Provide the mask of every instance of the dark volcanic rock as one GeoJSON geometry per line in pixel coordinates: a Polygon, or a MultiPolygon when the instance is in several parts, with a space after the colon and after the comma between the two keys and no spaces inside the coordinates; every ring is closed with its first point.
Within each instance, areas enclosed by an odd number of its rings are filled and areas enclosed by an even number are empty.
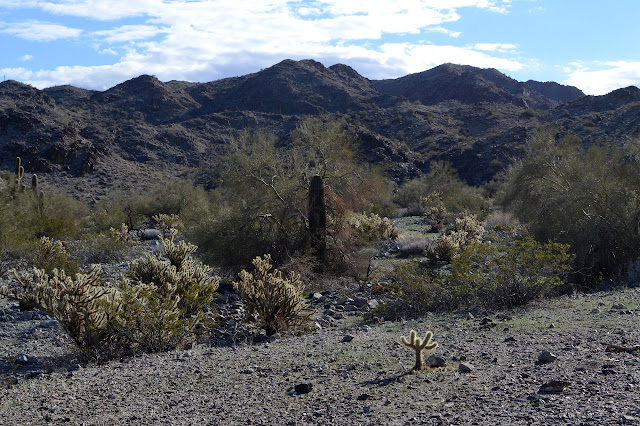
{"type": "Polygon", "coordinates": [[[478,186],[490,180],[520,154],[533,129],[540,126],[556,125],[560,134],[573,133],[589,143],[598,140],[620,141],[640,134],[640,90],[632,86],[603,96],[583,96],[579,89],[550,82],[518,82],[495,70],[446,64],[427,71],[392,80],[370,81],[348,65],[338,64],[327,67],[313,60],[286,60],[257,73],[205,83],[172,81],[164,83],[152,76],[142,75],[104,91],[95,91],[66,86],[58,86],[42,90],[14,81],[0,82],[0,169],[12,169],[15,156],[21,156],[27,173],[49,173],[41,180],[91,192],[97,187],[78,178],[102,175],[106,191],[111,187],[142,187],[167,170],[179,174],[192,168],[211,169],[231,139],[244,129],[264,129],[286,141],[299,122],[310,115],[322,115],[328,119],[343,118],[360,143],[359,154],[364,161],[384,165],[395,180],[401,182],[428,171],[432,160],[449,160],[465,181],[478,186]]]}
{"type": "Polygon", "coordinates": [[[413,101],[418,100],[426,105],[432,105],[448,100],[455,100],[465,103],[473,104],[483,102],[509,103],[526,108],[547,109],[558,105],[566,99],[572,100],[584,95],[579,89],[562,86],[556,87],[549,83],[528,82],[522,83],[510,78],[494,69],[482,69],[474,67],[450,64],[444,64],[433,69],[392,80],[383,80],[374,82],[380,92],[395,96],[404,96],[413,101]]]}

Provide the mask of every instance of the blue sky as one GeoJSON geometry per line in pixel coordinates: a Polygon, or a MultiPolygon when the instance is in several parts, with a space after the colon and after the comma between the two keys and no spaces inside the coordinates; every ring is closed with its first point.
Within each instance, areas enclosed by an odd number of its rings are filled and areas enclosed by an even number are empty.
{"type": "Polygon", "coordinates": [[[588,94],[600,95],[628,85],[640,86],[640,1],[634,0],[407,0],[19,0],[0,0],[0,73],[3,79],[15,79],[41,88],[65,84],[102,90],[141,74],[153,74],[161,80],[208,81],[255,72],[286,59],[315,59],[327,66],[343,62],[370,79],[392,78],[426,70],[446,62],[497,69],[518,80],[555,81],[576,86],[588,94]]]}

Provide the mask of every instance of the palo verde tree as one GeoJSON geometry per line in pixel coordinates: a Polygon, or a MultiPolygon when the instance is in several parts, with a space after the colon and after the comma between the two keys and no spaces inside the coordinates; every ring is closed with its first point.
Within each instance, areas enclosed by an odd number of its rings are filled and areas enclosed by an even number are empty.
{"type": "Polygon", "coordinates": [[[327,236],[327,253],[334,252],[339,245],[335,243],[347,211],[366,211],[375,206],[390,189],[382,173],[361,163],[356,154],[355,138],[343,121],[327,121],[320,118],[312,118],[300,123],[289,141],[283,141],[264,131],[244,131],[232,141],[218,171],[222,181],[217,190],[223,202],[211,220],[199,228],[198,235],[191,235],[201,248],[201,253],[208,262],[229,267],[245,267],[257,256],[269,254],[276,265],[293,256],[310,253],[311,236],[309,218],[311,180],[321,179],[323,184],[326,220],[326,234],[321,237],[316,234],[316,241],[322,241],[322,237],[327,236]]]}
{"type": "Polygon", "coordinates": [[[616,147],[596,144],[587,147],[575,136],[558,137],[554,129],[540,130],[532,136],[523,158],[513,163],[507,171],[499,202],[525,223],[539,241],[556,240],[570,245],[575,255],[575,270],[589,283],[602,276],[610,276],[623,272],[628,263],[640,259],[640,153],[636,142],[616,147]]]}

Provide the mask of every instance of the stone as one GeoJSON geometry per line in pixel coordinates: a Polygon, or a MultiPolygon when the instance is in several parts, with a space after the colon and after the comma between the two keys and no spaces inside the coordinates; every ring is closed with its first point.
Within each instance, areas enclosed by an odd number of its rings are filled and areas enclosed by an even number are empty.
{"type": "Polygon", "coordinates": [[[28,356],[27,355],[22,353],[22,354],[17,355],[15,359],[15,363],[19,365],[27,365],[31,362],[28,356]]]}
{"type": "Polygon", "coordinates": [[[435,355],[431,355],[426,359],[426,364],[433,368],[446,367],[446,361],[441,357],[435,355]]]}
{"type": "Polygon", "coordinates": [[[539,355],[538,360],[539,362],[544,364],[554,362],[557,358],[558,357],[548,351],[544,351],[539,355]]]}
{"type": "Polygon", "coordinates": [[[352,335],[346,335],[342,338],[342,342],[345,343],[353,341],[355,337],[352,335]]]}
{"type": "Polygon", "coordinates": [[[320,293],[317,292],[312,295],[312,299],[314,299],[316,301],[322,301],[324,298],[324,296],[320,293]]]}
{"type": "Polygon", "coordinates": [[[357,397],[357,400],[362,401],[367,400],[371,398],[371,395],[364,393],[357,397]]]}
{"type": "Polygon", "coordinates": [[[162,234],[160,230],[147,228],[149,229],[143,229],[139,231],[139,238],[146,241],[153,240],[159,240],[162,236],[162,234]]]}
{"type": "Polygon", "coordinates": [[[624,310],[628,308],[624,305],[625,304],[620,303],[616,304],[613,304],[611,308],[611,310],[624,310]]]}
{"type": "Polygon", "coordinates": [[[302,384],[297,384],[294,389],[297,394],[306,394],[312,391],[313,385],[312,383],[300,383],[302,384]]]}
{"type": "Polygon", "coordinates": [[[570,382],[565,381],[553,380],[542,385],[539,389],[538,393],[559,393],[563,392],[566,388],[570,386],[570,382]]]}
{"type": "Polygon", "coordinates": [[[465,362],[459,364],[459,371],[463,372],[464,373],[469,373],[473,371],[474,370],[474,366],[472,364],[465,362]]]}
{"type": "Polygon", "coordinates": [[[370,309],[375,309],[379,307],[379,303],[376,299],[372,299],[368,301],[367,304],[370,309]]]}

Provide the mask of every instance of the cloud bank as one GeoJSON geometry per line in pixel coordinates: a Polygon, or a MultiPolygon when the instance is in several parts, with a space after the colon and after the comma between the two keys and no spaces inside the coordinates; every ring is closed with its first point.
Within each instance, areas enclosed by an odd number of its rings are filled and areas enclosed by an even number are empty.
{"type": "Polygon", "coordinates": [[[65,65],[49,69],[36,70],[23,67],[0,69],[9,78],[17,79],[41,88],[63,84],[102,90],[143,73],[156,75],[161,80],[207,81],[254,72],[285,59],[315,59],[327,65],[344,62],[371,79],[391,78],[422,71],[446,62],[498,68],[504,71],[516,71],[524,68],[513,52],[516,47],[513,43],[480,43],[462,46],[449,42],[432,43],[431,37],[454,40],[462,34],[446,27],[458,21],[465,10],[473,8],[495,13],[508,13],[511,0],[383,0],[372,2],[368,0],[213,0],[209,1],[167,0],[0,0],[0,10],[36,9],[48,16],[48,22],[17,22],[0,26],[0,31],[21,39],[44,42],[69,38],[87,45],[112,63],[98,66],[65,65]],[[97,30],[79,29],[56,23],[70,17],[87,21],[106,28],[97,30]]]}
{"type": "Polygon", "coordinates": [[[569,71],[569,78],[563,83],[579,87],[586,93],[594,95],[603,95],[619,88],[635,85],[640,85],[640,62],[615,61],[613,62],[606,62],[602,64],[598,64],[600,69],[594,70],[580,63],[573,63],[569,71]]]}

